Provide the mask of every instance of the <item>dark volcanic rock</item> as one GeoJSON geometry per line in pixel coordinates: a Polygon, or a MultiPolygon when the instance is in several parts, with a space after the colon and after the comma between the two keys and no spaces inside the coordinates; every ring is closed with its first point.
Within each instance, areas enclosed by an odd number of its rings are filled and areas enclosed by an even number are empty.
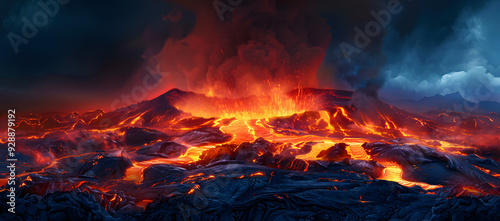
{"type": "Polygon", "coordinates": [[[131,127],[126,131],[125,136],[125,141],[127,145],[135,146],[138,145],[144,145],[142,144],[148,143],[155,140],[168,138],[168,135],[165,134],[161,132],[154,130],[147,129],[134,127],[131,127]]]}
{"type": "Polygon", "coordinates": [[[299,148],[288,145],[281,151],[280,155],[287,157],[294,157],[298,155],[302,155],[310,153],[313,145],[317,144],[317,142],[307,142],[299,146],[299,148]]]}
{"type": "Polygon", "coordinates": [[[324,159],[322,160],[331,161],[338,161],[346,158],[350,159],[350,155],[347,152],[346,148],[348,145],[344,143],[338,143],[333,146],[325,150],[323,150],[315,157],[320,158],[324,159]]]}
{"type": "Polygon", "coordinates": [[[392,161],[397,163],[401,165],[410,164],[412,165],[425,163],[430,162],[434,160],[441,161],[445,161],[448,159],[444,153],[438,152],[435,149],[421,145],[392,144],[380,143],[366,143],[362,145],[365,149],[369,155],[380,161],[392,161]]]}
{"type": "Polygon", "coordinates": [[[365,143],[363,146],[367,152],[374,159],[378,161],[390,161],[395,162],[402,166],[403,172],[403,178],[407,180],[414,181],[423,182],[436,185],[445,185],[452,186],[458,183],[468,186],[473,186],[485,183],[489,183],[497,186],[500,185],[500,178],[488,174],[478,168],[482,167],[489,168],[495,171],[500,171],[500,165],[490,160],[478,160],[477,158],[440,152],[432,148],[420,145],[393,144],[377,143],[365,143]]]}
{"type": "Polygon", "coordinates": [[[171,158],[175,158],[180,156],[186,153],[188,149],[188,147],[177,143],[172,141],[167,141],[165,142],[158,142],[156,143],[142,148],[137,151],[138,154],[157,156],[171,158]]]}
{"type": "Polygon", "coordinates": [[[272,143],[262,138],[258,138],[253,142],[244,142],[237,146],[235,145],[223,145],[204,151],[200,157],[200,161],[198,163],[202,165],[205,165],[212,162],[216,162],[220,160],[235,160],[249,162],[261,162],[265,161],[264,157],[268,157],[269,159],[273,158],[273,154],[271,152],[279,151],[280,144],[276,143],[272,143]]]}
{"type": "Polygon", "coordinates": [[[255,149],[262,153],[263,152],[267,152],[267,151],[275,153],[281,151],[282,144],[278,143],[273,143],[268,141],[261,137],[260,137],[253,142],[252,145],[255,149]]]}
{"type": "Polygon", "coordinates": [[[309,171],[319,172],[323,171],[327,171],[335,173],[340,173],[351,172],[362,175],[366,175],[373,179],[379,178],[382,174],[385,167],[381,165],[375,161],[355,160],[350,159],[346,158],[338,162],[316,161],[311,163],[309,167],[309,171]]]}
{"type": "MultiPolygon", "coordinates": [[[[87,192],[70,192],[66,193],[58,192],[57,193],[49,194],[43,197],[32,195],[21,198],[16,201],[16,206],[17,212],[14,214],[7,212],[3,212],[0,216],[0,220],[48,220],[52,221],[67,220],[73,220],[78,221],[91,220],[118,221],[123,219],[115,218],[98,203],[96,201],[94,196],[87,192]]],[[[2,206],[6,205],[5,198],[2,198],[2,206]]],[[[138,220],[131,217],[129,217],[133,220],[138,220]]]]}
{"type": "MultiPolygon", "coordinates": [[[[147,168],[144,172],[144,183],[136,191],[138,196],[149,195],[156,197],[154,201],[148,204],[145,210],[136,206],[134,197],[127,196],[119,191],[103,192],[85,187],[63,193],[59,192],[48,194],[44,197],[32,195],[25,195],[17,199],[17,214],[4,213],[0,214],[1,220],[123,220],[230,220],[236,217],[242,220],[459,220],[500,220],[500,197],[493,195],[480,196],[472,194],[464,195],[464,191],[470,193],[465,187],[444,188],[428,192],[417,186],[409,188],[394,182],[374,180],[341,170],[337,172],[333,168],[366,168],[373,163],[351,160],[329,163],[329,170],[321,171],[294,171],[279,169],[238,161],[222,161],[203,167],[188,170],[170,165],[158,165],[147,168]],[[145,184],[155,182],[155,188],[143,188],[145,184]]],[[[0,209],[6,209],[6,197],[3,193],[0,209]]]]}
{"type": "Polygon", "coordinates": [[[271,152],[267,152],[257,158],[255,163],[266,166],[273,167],[277,164],[276,163],[274,156],[271,152]]]}
{"type": "Polygon", "coordinates": [[[269,149],[274,150],[274,144],[267,141],[262,138],[258,138],[255,142],[252,143],[246,142],[241,143],[236,149],[236,150],[233,155],[233,159],[242,161],[251,162],[255,162],[259,156],[260,156],[266,153],[269,153],[269,149]]]}
{"type": "MultiPolygon", "coordinates": [[[[465,219],[497,220],[500,216],[500,212],[496,209],[500,205],[499,196],[491,196],[480,199],[472,197],[454,197],[444,198],[436,194],[427,194],[419,187],[408,188],[393,182],[385,181],[372,181],[347,174],[331,173],[316,173],[283,171],[278,169],[271,170],[246,164],[236,164],[228,162],[224,164],[218,163],[202,170],[193,171],[192,173],[217,174],[221,172],[227,176],[217,176],[213,179],[200,183],[199,188],[188,194],[184,194],[158,197],[153,203],[149,204],[142,217],[147,220],[165,219],[170,220],[222,220],[236,218],[243,220],[390,220],[442,220],[457,219],[461,217],[465,219]],[[235,168],[240,168],[239,173],[243,175],[237,179],[233,173],[235,168]],[[263,176],[248,176],[248,174],[255,174],[258,170],[263,176]],[[226,178],[231,175],[231,179],[226,178]]],[[[445,188],[443,192],[449,191],[445,188]]]]}
{"type": "Polygon", "coordinates": [[[226,159],[229,160],[234,154],[234,150],[238,147],[235,145],[222,145],[216,147],[212,149],[207,150],[202,153],[198,162],[201,165],[206,165],[210,163],[210,162],[214,162],[218,161],[222,159],[226,159]]]}
{"type": "Polygon", "coordinates": [[[382,174],[384,168],[386,168],[375,161],[355,160],[344,159],[346,160],[340,162],[331,164],[331,166],[329,166],[329,169],[334,168],[337,166],[343,167],[348,166],[343,170],[351,171],[355,172],[359,174],[365,174],[369,176],[374,179],[379,178],[382,174]]]}
{"type": "Polygon", "coordinates": [[[305,171],[309,168],[309,163],[306,161],[301,159],[297,159],[294,157],[288,157],[280,155],[276,155],[274,160],[276,163],[276,168],[284,169],[294,171],[305,171]]]}
{"type": "Polygon", "coordinates": [[[236,151],[233,155],[235,160],[250,162],[253,162],[261,155],[258,150],[257,150],[249,143],[243,143],[237,147],[236,151]]]}
{"type": "Polygon", "coordinates": [[[172,181],[177,179],[181,176],[180,175],[187,171],[186,170],[186,169],[179,167],[178,167],[171,165],[154,165],[145,169],[143,173],[144,182],[156,182],[162,180],[168,181],[172,181]]]}
{"type": "Polygon", "coordinates": [[[124,157],[102,157],[93,162],[89,162],[82,168],[84,168],[80,173],[89,176],[93,176],[102,179],[115,179],[124,177],[126,169],[132,166],[132,164],[128,158],[124,157]]]}
{"type": "Polygon", "coordinates": [[[232,138],[232,135],[223,133],[217,128],[201,128],[203,129],[199,129],[191,131],[174,140],[176,142],[182,144],[193,146],[199,146],[204,145],[224,143],[228,141],[232,138]]]}

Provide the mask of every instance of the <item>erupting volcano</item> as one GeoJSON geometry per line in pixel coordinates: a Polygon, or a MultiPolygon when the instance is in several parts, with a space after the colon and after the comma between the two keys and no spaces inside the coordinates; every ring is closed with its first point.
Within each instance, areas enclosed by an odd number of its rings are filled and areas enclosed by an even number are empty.
{"type": "Polygon", "coordinates": [[[500,164],[485,157],[498,160],[499,155],[494,150],[499,141],[500,119],[496,114],[477,116],[455,113],[413,114],[371,98],[366,98],[370,108],[358,108],[353,102],[356,93],[342,90],[302,88],[277,96],[254,96],[235,99],[211,97],[205,95],[173,89],[156,98],[110,112],[96,111],[63,115],[29,114],[19,119],[18,132],[19,159],[27,163],[21,165],[19,196],[26,200],[22,205],[27,209],[36,205],[45,205],[53,208],[48,214],[36,209],[32,217],[52,220],[71,215],[93,219],[110,219],[114,217],[142,219],[158,219],[162,217],[194,219],[221,218],[235,216],[256,219],[272,219],[280,217],[327,219],[331,217],[350,217],[354,219],[373,217],[425,218],[442,217],[442,210],[451,210],[467,216],[474,216],[476,210],[487,210],[492,218],[498,216],[491,207],[500,193],[500,164]],[[418,201],[412,204],[405,201],[406,196],[418,201]],[[70,206],[58,210],[52,204],[70,206]]]}
{"type": "MultiPolygon", "coordinates": [[[[90,103],[80,102],[83,96],[75,96],[73,110],[33,111],[16,107],[0,117],[9,126],[1,128],[0,151],[7,159],[0,162],[1,209],[9,212],[0,214],[0,220],[478,220],[500,220],[500,110],[485,112],[466,111],[462,107],[453,109],[433,108],[435,102],[417,111],[409,107],[421,104],[415,101],[404,108],[380,97],[383,86],[396,87],[405,92],[423,91],[437,96],[454,93],[461,99],[474,90],[476,98],[494,102],[483,93],[486,87],[489,95],[497,93],[500,81],[490,70],[499,70],[485,58],[465,60],[469,63],[453,66],[469,70],[449,72],[438,77],[414,76],[407,73],[421,71],[417,65],[431,63],[436,72],[456,59],[431,53],[429,48],[465,48],[458,37],[445,44],[447,29],[439,27],[439,36],[427,36],[415,43],[421,32],[438,29],[418,14],[433,14],[433,7],[408,6],[396,1],[360,1],[359,5],[349,3],[314,1],[200,1],[169,1],[175,8],[157,18],[163,22],[137,29],[140,34],[113,46],[112,61],[108,61],[106,53],[86,57],[89,62],[73,70],[80,59],[59,58],[62,63],[55,66],[69,72],[72,77],[46,77],[55,82],[34,84],[38,90],[50,88],[50,93],[36,96],[34,100],[53,96],[63,100],[73,95],[63,93],[79,83],[93,96],[90,103]],[[397,45],[430,44],[406,54],[397,63],[391,43],[397,45]],[[128,92],[127,101],[118,99],[94,109],[115,94],[105,94],[112,90],[128,92]],[[81,74],[93,68],[90,59],[96,57],[97,71],[103,78],[81,74]],[[425,79],[407,90],[405,83],[425,79]],[[472,89],[470,85],[478,82],[487,86],[472,89]],[[406,59],[420,63],[404,66],[406,59]],[[398,18],[410,21],[403,28],[398,18]],[[89,104],[85,112],[75,107],[89,104]]],[[[462,14],[483,6],[472,4],[469,8],[457,3],[459,9],[451,8],[441,23],[460,21],[462,14]]],[[[479,24],[473,32],[463,37],[479,48],[484,37],[479,24]]],[[[87,41],[76,49],[83,54],[93,49],[87,41]]],[[[47,9],[63,13],[63,5],[55,2],[47,9]]],[[[150,5],[144,17],[153,16],[160,7],[150,5]]],[[[464,24],[457,22],[453,33],[459,33],[464,24]]],[[[459,54],[478,56],[479,49],[459,54]]],[[[112,36],[129,37],[122,29],[112,36]]],[[[26,43],[19,37],[15,47],[26,43]]],[[[133,21],[125,29],[135,29],[133,21]]]]}

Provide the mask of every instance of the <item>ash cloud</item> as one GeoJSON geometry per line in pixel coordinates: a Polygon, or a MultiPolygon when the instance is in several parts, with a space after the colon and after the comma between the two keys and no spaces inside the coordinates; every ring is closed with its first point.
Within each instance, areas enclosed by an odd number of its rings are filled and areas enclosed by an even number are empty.
{"type": "MultiPolygon", "coordinates": [[[[382,54],[383,39],[386,34],[386,27],[393,21],[397,19],[398,14],[405,12],[399,12],[405,9],[405,1],[374,1],[364,0],[355,2],[337,1],[331,2],[323,1],[319,1],[317,6],[323,16],[327,18],[328,23],[331,27],[332,37],[332,42],[321,66],[330,70],[332,77],[327,73],[318,75],[326,82],[330,79],[331,84],[347,89],[355,90],[364,94],[369,97],[373,97],[377,98],[377,92],[384,82],[384,78],[380,73],[380,69],[385,63],[385,58],[382,54]],[[338,84],[343,81],[345,85],[338,84]],[[372,33],[367,35],[367,31],[372,33]]],[[[322,85],[329,87],[328,82],[322,85]]]]}
{"type": "Polygon", "coordinates": [[[312,4],[302,1],[288,1],[280,0],[272,1],[260,0],[258,1],[244,1],[230,13],[224,15],[229,17],[223,21],[220,20],[216,10],[209,2],[201,3],[197,1],[178,1],[197,16],[196,25],[192,32],[185,38],[179,41],[167,40],[161,52],[154,57],[170,74],[168,80],[174,86],[182,89],[222,96],[239,97],[254,94],[267,94],[271,88],[276,87],[283,91],[299,87],[316,86],[316,71],[323,59],[331,38],[326,21],[314,13],[312,4]]]}

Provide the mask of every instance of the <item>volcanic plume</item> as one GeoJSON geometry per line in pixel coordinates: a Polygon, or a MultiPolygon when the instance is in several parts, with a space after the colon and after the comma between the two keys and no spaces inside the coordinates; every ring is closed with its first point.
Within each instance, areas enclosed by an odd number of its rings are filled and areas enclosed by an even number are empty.
{"type": "Polygon", "coordinates": [[[323,59],[331,38],[326,21],[313,13],[311,4],[303,1],[260,1],[243,1],[242,6],[234,9],[228,19],[221,21],[210,2],[179,2],[197,15],[196,25],[189,35],[180,40],[167,40],[161,52],[155,56],[162,68],[169,71],[168,80],[173,81],[175,87],[186,90],[223,97],[238,97],[252,95],[262,95],[271,92],[281,93],[300,87],[317,86],[316,71],[323,59]]]}

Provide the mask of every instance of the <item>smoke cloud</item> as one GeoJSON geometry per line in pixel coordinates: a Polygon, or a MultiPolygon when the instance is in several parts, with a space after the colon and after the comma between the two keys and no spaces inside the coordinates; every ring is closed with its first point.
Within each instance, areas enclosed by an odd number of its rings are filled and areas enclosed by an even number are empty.
{"type": "Polygon", "coordinates": [[[273,1],[260,0],[256,1],[244,1],[231,12],[225,13],[226,19],[221,21],[215,8],[209,2],[205,4],[193,1],[179,1],[196,15],[196,25],[190,34],[182,40],[167,40],[161,52],[153,57],[159,61],[161,68],[169,72],[167,79],[173,86],[181,89],[221,96],[237,97],[255,94],[266,94],[272,89],[284,91],[298,87],[317,86],[316,72],[322,61],[331,39],[326,21],[313,12],[313,5],[303,1],[289,1],[279,0],[273,1]]]}

